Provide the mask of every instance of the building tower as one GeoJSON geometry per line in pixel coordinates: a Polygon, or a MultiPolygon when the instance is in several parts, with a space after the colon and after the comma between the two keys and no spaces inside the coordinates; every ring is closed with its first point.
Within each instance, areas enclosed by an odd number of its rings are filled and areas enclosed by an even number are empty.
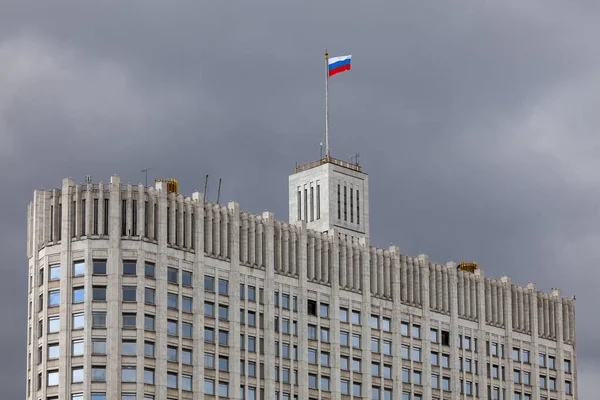
{"type": "Polygon", "coordinates": [[[334,228],[342,235],[357,239],[364,238],[369,242],[369,210],[368,175],[364,173],[358,163],[349,163],[327,156],[322,159],[308,164],[296,167],[296,172],[289,177],[289,222],[306,221],[308,229],[320,232],[327,232],[334,228]]]}

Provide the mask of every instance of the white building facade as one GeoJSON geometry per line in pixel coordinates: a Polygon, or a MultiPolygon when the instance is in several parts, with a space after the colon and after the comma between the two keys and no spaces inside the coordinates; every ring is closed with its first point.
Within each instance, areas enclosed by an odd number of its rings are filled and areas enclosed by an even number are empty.
{"type": "Polygon", "coordinates": [[[303,399],[491,399],[577,399],[574,301],[555,290],[549,293],[538,292],[533,284],[517,287],[507,276],[497,280],[486,277],[481,269],[469,272],[458,268],[456,263],[437,264],[423,254],[415,257],[401,254],[397,246],[382,250],[369,245],[368,179],[359,166],[328,158],[296,169],[290,180],[290,223],[276,221],[271,213],[256,215],[241,211],[237,202],[224,206],[204,201],[201,192],[188,197],[169,191],[163,181],[154,187],[123,185],[115,175],[109,184],[78,185],[65,178],[60,189],[36,192],[28,208],[29,305],[28,310],[27,399],[124,399],[276,399],[280,400],[303,399]]]}

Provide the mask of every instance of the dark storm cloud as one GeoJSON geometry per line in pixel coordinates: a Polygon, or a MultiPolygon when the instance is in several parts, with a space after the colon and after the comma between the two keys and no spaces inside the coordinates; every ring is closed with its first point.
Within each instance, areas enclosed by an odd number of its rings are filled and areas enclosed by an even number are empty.
{"type": "Polygon", "coordinates": [[[542,291],[559,286],[566,295],[577,294],[580,395],[585,399],[600,388],[594,379],[600,372],[595,334],[600,328],[596,315],[600,229],[598,223],[600,122],[600,62],[593,38],[599,35],[597,2],[505,1],[494,4],[423,2],[324,2],[308,1],[293,5],[263,1],[193,5],[152,1],[120,3],[56,2],[33,5],[9,0],[0,4],[0,173],[6,191],[0,202],[2,269],[0,308],[3,324],[0,351],[9,362],[0,371],[1,398],[16,399],[24,397],[26,308],[25,207],[35,188],[59,187],[61,178],[70,175],[80,182],[87,173],[105,182],[113,172],[134,183],[144,180],[140,169],[153,166],[153,176],[176,176],[187,194],[202,188],[205,173],[211,176],[210,198],[214,199],[217,179],[223,177],[223,199],[240,201],[242,209],[255,212],[273,210],[278,219],[287,220],[287,176],[296,163],[318,158],[323,129],[324,47],[334,55],[353,53],[353,70],[330,81],[333,155],[346,159],[358,151],[371,180],[371,229],[375,246],[399,245],[406,254],[428,253],[435,261],[476,259],[490,276],[508,275],[518,284],[534,281],[542,291]]]}

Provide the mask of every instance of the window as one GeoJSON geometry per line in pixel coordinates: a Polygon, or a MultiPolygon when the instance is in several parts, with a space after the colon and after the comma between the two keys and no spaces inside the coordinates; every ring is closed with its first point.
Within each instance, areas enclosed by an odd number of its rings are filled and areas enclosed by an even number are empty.
{"type": "Polygon", "coordinates": [[[352,337],[352,347],[355,348],[360,349],[361,345],[360,343],[361,339],[361,335],[359,334],[353,334],[352,337]]]}
{"type": "Polygon", "coordinates": [[[520,361],[520,349],[518,348],[513,348],[513,352],[512,355],[513,361],[520,361]]]}
{"type": "Polygon", "coordinates": [[[392,355],[392,345],[390,341],[385,341],[384,339],[383,344],[383,354],[386,355],[392,355]]]}
{"type": "Polygon", "coordinates": [[[75,383],[83,382],[84,371],[82,366],[77,366],[79,367],[73,367],[72,370],[72,382],[75,383]]]}
{"type": "Polygon", "coordinates": [[[222,305],[220,304],[218,308],[219,308],[219,319],[222,320],[227,321],[228,319],[228,306],[226,305],[222,305]]]}
{"type": "Polygon", "coordinates": [[[307,300],[307,311],[309,315],[317,316],[317,304],[315,300],[309,300],[311,299],[307,300]]]}
{"type": "Polygon", "coordinates": [[[106,301],[106,286],[93,286],[92,291],[92,300],[97,301],[106,301]]]}
{"type": "Polygon", "coordinates": [[[167,272],[167,280],[169,283],[178,284],[178,269],[173,267],[168,267],[167,272]]]}
{"type": "Polygon", "coordinates": [[[127,261],[123,260],[123,275],[134,276],[136,275],[136,262],[135,260],[127,261]]]}
{"type": "Polygon", "coordinates": [[[343,322],[348,322],[348,309],[344,308],[340,308],[340,321],[343,322]]]}
{"type": "Polygon", "coordinates": [[[383,317],[382,320],[382,329],[387,332],[391,332],[391,319],[386,317],[383,317]]]}
{"type": "Polygon", "coordinates": [[[123,328],[128,329],[135,329],[136,327],[136,313],[123,313],[122,317],[123,327],[123,328]]]}
{"type": "Polygon", "coordinates": [[[539,366],[541,367],[545,367],[546,365],[545,359],[546,361],[545,355],[544,353],[540,353],[539,356],[539,366]]]}
{"type": "Polygon", "coordinates": [[[93,340],[92,338],[92,354],[97,355],[105,355],[106,353],[106,339],[98,339],[94,338],[93,340]]]}
{"type": "MultiPolygon", "coordinates": [[[[84,302],[85,298],[85,294],[84,289],[83,287],[76,287],[74,288],[73,289],[73,303],[80,303],[84,302]]],[[[49,302],[49,306],[53,304],[49,302]]]]}
{"type": "MultiPolygon", "coordinates": [[[[59,358],[60,352],[60,348],[58,343],[54,343],[52,344],[48,344],[48,351],[47,355],[48,359],[54,359],[59,358]]],[[[37,361],[41,362],[41,358],[37,361]]]]}
{"type": "Polygon", "coordinates": [[[321,390],[324,391],[329,391],[329,384],[330,380],[329,377],[323,376],[321,378],[321,390]]]}
{"type": "Polygon", "coordinates": [[[360,325],[360,312],[358,311],[353,310],[352,313],[352,324],[356,325],[360,325]]]}
{"type": "Polygon", "coordinates": [[[523,377],[522,375],[523,384],[527,385],[531,385],[531,383],[530,372],[527,372],[523,371],[523,377]]]}
{"type": "Polygon", "coordinates": [[[526,363],[530,363],[530,351],[528,350],[523,350],[522,353],[523,362],[526,363]]]}
{"type": "Polygon", "coordinates": [[[174,320],[167,320],[167,334],[177,336],[178,334],[178,321],[174,320]]]}
{"type": "Polygon", "coordinates": [[[191,322],[182,322],[181,325],[181,336],[187,339],[192,339],[193,333],[194,330],[191,322]]]}
{"type": "MultiPolygon", "coordinates": [[[[206,291],[213,292],[215,291],[214,284],[214,277],[210,276],[205,276],[204,279],[204,288],[206,291]]],[[[213,388],[214,386],[214,380],[213,382],[213,388]]]]}
{"type": "Polygon", "coordinates": [[[181,357],[183,365],[184,364],[191,365],[192,363],[192,350],[190,349],[183,348],[181,352],[181,357]]]}
{"type": "Polygon", "coordinates": [[[122,382],[136,382],[136,367],[134,366],[123,366],[122,369],[122,382]]]}
{"type": "Polygon", "coordinates": [[[144,342],[144,356],[150,358],[154,358],[155,356],[155,343],[153,342],[148,341],[144,342]]]}
{"type": "Polygon", "coordinates": [[[214,318],[215,316],[215,310],[214,303],[205,302],[204,305],[204,313],[205,317],[209,317],[214,318]]]}
{"type": "Polygon", "coordinates": [[[450,391],[450,378],[448,377],[442,377],[442,389],[445,391],[450,391]]]}
{"type": "MultiPolygon", "coordinates": [[[[307,332],[308,338],[308,339],[315,340],[317,340],[317,329],[315,325],[310,325],[309,323],[307,332]]],[[[346,334],[346,346],[347,344],[347,331],[346,334]]],[[[342,335],[345,333],[343,332],[340,334],[342,335]]]]}
{"type": "Polygon", "coordinates": [[[438,333],[437,329],[430,329],[430,341],[434,343],[438,343],[438,333]]]}
{"type": "Polygon", "coordinates": [[[308,379],[308,384],[309,388],[316,389],[317,389],[317,375],[313,374],[309,374],[308,379]]]}
{"type": "MultiPolygon", "coordinates": [[[[83,329],[84,327],[84,314],[83,312],[79,312],[77,313],[73,313],[72,316],[72,328],[75,329],[83,329]]],[[[94,317],[94,312],[93,315],[94,317]]],[[[105,328],[105,323],[104,326],[105,328]]]]}
{"type": "Polygon", "coordinates": [[[554,370],[556,369],[555,362],[555,357],[551,356],[548,356],[548,368],[552,370],[554,370]]]}
{"type": "Polygon", "coordinates": [[[146,304],[150,304],[154,305],[155,303],[155,289],[146,287],[144,293],[144,301],[146,304]]]}
{"type": "Polygon", "coordinates": [[[167,361],[176,362],[178,361],[178,348],[174,346],[167,346],[167,361]]]}
{"type": "MultiPolygon", "coordinates": [[[[60,290],[56,289],[58,290],[53,290],[48,292],[48,305],[49,307],[56,306],[60,306],[60,290]]],[[[74,297],[74,301],[75,303],[75,299],[74,297]]],[[[83,300],[84,299],[80,300],[83,301],[83,300]]]]}
{"type": "Polygon", "coordinates": [[[135,302],[136,300],[136,286],[124,286],[122,287],[122,291],[123,301],[126,302],[135,302]]]}
{"type": "Polygon", "coordinates": [[[218,363],[219,371],[226,372],[230,371],[229,370],[229,358],[226,356],[219,356],[218,363]]]}
{"type": "Polygon", "coordinates": [[[439,375],[437,374],[431,374],[431,378],[432,386],[433,389],[439,389],[439,375]]]}
{"type": "Polygon", "coordinates": [[[182,311],[185,312],[191,313],[192,311],[192,303],[193,301],[191,297],[186,296],[182,296],[182,311]]]}
{"type": "Polygon", "coordinates": [[[155,329],[155,317],[154,315],[146,314],[144,318],[144,329],[150,331],[154,331],[155,329]]]}
{"type": "Polygon", "coordinates": [[[408,345],[402,345],[401,348],[401,355],[402,359],[406,359],[408,360],[410,359],[409,350],[410,349],[408,345]]]}
{"type": "Polygon", "coordinates": [[[327,343],[329,342],[329,329],[324,327],[321,327],[321,341],[327,343]]]}
{"type": "Polygon", "coordinates": [[[219,279],[218,284],[218,293],[221,295],[228,295],[228,280],[223,279],[219,279]]]}
{"type": "Polygon", "coordinates": [[[343,370],[349,370],[349,358],[346,356],[341,356],[340,359],[340,368],[343,370]]]}
{"type": "Polygon", "coordinates": [[[349,381],[347,380],[341,380],[341,394],[345,395],[349,395],[349,381]]]}
{"type": "Polygon", "coordinates": [[[571,361],[569,360],[564,360],[564,372],[567,373],[571,373],[571,361]]]}
{"type": "Polygon", "coordinates": [[[380,343],[379,339],[375,338],[371,338],[371,351],[374,353],[379,353],[380,351],[380,343]]]}
{"type": "Polygon", "coordinates": [[[178,386],[178,377],[177,373],[173,372],[167,372],[167,387],[176,389],[178,386]]]}
{"type": "Polygon", "coordinates": [[[445,368],[450,368],[449,363],[449,355],[445,354],[442,354],[442,367],[445,368]]]}
{"type": "Polygon", "coordinates": [[[92,366],[91,379],[93,381],[98,381],[102,382],[106,380],[106,367],[104,366],[92,366]]]}
{"type": "Polygon", "coordinates": [[[330,364],[330,358],[329,353],[325,352],[321,352],[320,362],[322,366],[326,366],[327,368],[330,364]]]}
{"type": "Polygon", "coordinates": [[[144,383],[149,384],[154,384],[155,380],[155,370],[151,368],[145,368],[144,371],[144,383]]]}
{"type": "Polygon", "coordinates": [[[178,294],[174,293],[168,293],[167,296],[167,307],[171,309],[178,309],[178,294]]]}
{"type": "MultiPolygon", "coordinates": [[[[248,301],[251,302],[256,302],[256,288],[253,286],[248,286],[248,301]]],[[[285,295],[283,296],[288,296],[286,295],[285,295]]]]}
{"type": "Polygon", "coordinates": [[[227,331],[219,330],[219,344],[222,345],[227,346],[228,344],[228,333],[227,331]]]}
{"type": "Polygon", "coordinates": [[[155,276],[155,265],[154,263],[146,262],[144,268],[145,277],[154,278],[155,276]]]}
{"type": "Polygon", "coordinates": [[[514,370],[513,373],[513,382],[516,383],[520,383],[521,379],[521,375],[520,370],[514,370]]]}
{"type": "Polygon", "coordinates": [[[408,336],[409,324],[406,322],[401,322],[401,335],[406,336],[408,336]]]}
{"type": "Polygon", "coordinates": [[[353,396],[358,397],[362,396],[361,395],[361,383],[354,382],[353,385],[353,396]]]}
{"type": "Polygon", "coordinates": [[[374,329],[379,329],[379,316],[375,315],[371,315],[371,328],[374,329]]]}
{"type": "Polygon", "coordinates": [[[431,352],[431,364],[434,365],[439,365],[439,354],[436,352],[431,352]]]}
{"type": "Polygon", "coordinates": [[[379,377],[381,374],[380,368],[380,364],[377,362],[372,362],[371,371],[372,376],[379,377]]]}
{"type": "Polygon", "coordinates": [[[215,395],[215,383],[213,379],[204,378],[204,394],[211,395],[215,395]]]}
{"type": "Polygon", "coordinates": [[[412,337],[415,338],[420,338],[421,336],[421,330],[419,325],[413,325],[412,328],[412,337]]]}
{"type": "Polygon", "coordinates": [[[248,325],[252,327],[255,327],[256,325],[256,313],[253,311],[248,311],[248,325]]]}
{"type": "Polygon", "coordinates": [[[226,382],[219,382],[219,394],[218,392],[219,397],[229,398],[228,397],[228,383],[226,382]]]}
{"type": "Polygon", "coordinates": [[[49,278],[51,280],[56,280],[60,279],[60,264],[56,264],[54,265],[50,265],[49,268],[50,269],[49,278]]]}
{"type": "Polygon", "coordinates": [[[572,386],[570,381],[565,381],[565,393],[570,394],[572,394],[572,386]]]}
{"type": "Polygon", "coordinates": [[[215,365],[214,353],[205,353],[204,356],[204,364],[205,368],[214,369],[215,365]]]}
{"type": "Polygon", "coordinates": [[[181,270],[181,285],[183,286],[192,287],[192,275],[191,271],[187,271],[183,270],[182,272],[181,270]]]}
{"type": "Polygon", "coordinates": [[[82,261],[75,261],[73,264],[73,276],[83,276],[85,273],[85,262],[81,260],[82,261]]]}
{"type": "Polygon", "coordinates": [[[320,306],[320,316],[324,318],[329,318],[329,305],[324,303],[321,303],[320,306]]]}
{"type": "Polygon", "coordinates": [[[539,380],[539,384],[540,388],[546,388],[547,385],[546,376],[540,376],[539,380]]]}
{"type": "Polygon", "coordinates": [[[214,329],[205,327],[204,330],[204,339],[205,341],[210,343],[214,343],[215,339],[214,329]]]}
{"type": "Polygon", "coordinates": [[[356,358],[352,360],[352,370],[355,372],[360,372],[361,370],[361,360],[356,358]]]}
{"type": "Polygon", "coordinates": [[[549,383],[549,389],[553,391],[557,390],[556,389],[556,378],[552,377],[550,377],[548,381],[549,383]]]}
{"type": "Polygon", "coordinates": [[[413,347],[412,350],[412,360],[420,362],[421,360],[421,349],[417,347],[413,347]]]}
{"type": "Polygon", "coordinates": [[[181,381],[182,390],[189,391],[193,390],[192,389],[192,376],[190,375],[182,374],[181,381]]]}
{"type": "Polygon", "coordinates": [[[82,339],[76,339],[72,341],[72,355],[74,356],[78,356],[83,355],[84,351],[84,340],[82,339]]]}

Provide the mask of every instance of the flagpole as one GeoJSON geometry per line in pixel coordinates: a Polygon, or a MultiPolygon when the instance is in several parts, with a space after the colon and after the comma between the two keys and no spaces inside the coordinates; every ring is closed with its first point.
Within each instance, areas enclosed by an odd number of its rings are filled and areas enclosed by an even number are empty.
{"type": "Polygon", "coordinates": [[[327,159],[330,155],[329,138],[329,118],[328,95],[328,79],[329,75],[328,58],[328,53],[326,49],[325,54],[326,79],[325,90],[325,94],[326,128],[326,153],[325,155],[327,159]]]}

